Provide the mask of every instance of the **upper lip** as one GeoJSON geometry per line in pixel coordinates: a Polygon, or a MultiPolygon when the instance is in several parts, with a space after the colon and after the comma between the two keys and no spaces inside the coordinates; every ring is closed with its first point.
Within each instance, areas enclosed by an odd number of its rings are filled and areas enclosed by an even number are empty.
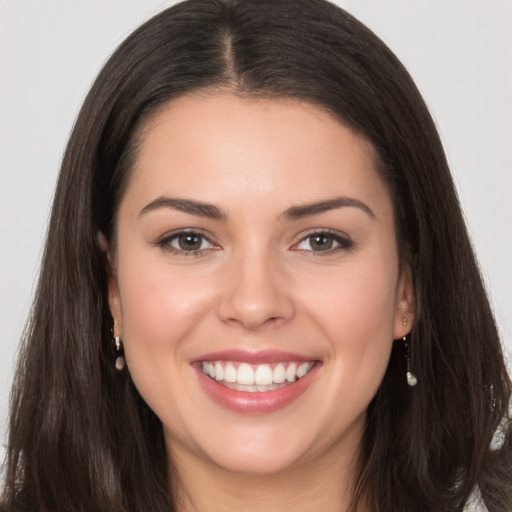
{"type": "Polygon", "coordinates": [[[209,353],[193,359],[192,363],[198,362],[225,361],[244,362],[250,364],[267,364],[290,361],[297,362],[315,361],[315,357],[308,356],[282,351],[275,350],[249,351],[237,349],[226,350],[209,353]]]}

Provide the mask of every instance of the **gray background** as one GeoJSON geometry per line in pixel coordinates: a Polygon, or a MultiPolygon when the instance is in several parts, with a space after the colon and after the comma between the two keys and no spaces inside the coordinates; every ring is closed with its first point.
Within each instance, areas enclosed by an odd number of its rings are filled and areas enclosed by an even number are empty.
{"type": "MultiPolygon", "coordinates": [[[[8,397],[17,345],[30,304],[57,172],[67,138],[81,103],[92,81],[107,57],[130,31],[146,19],[172,2],[144,0],[0,0],[0,357],[0,450],[4,439],[8,397]]],[[[350,0],[337,2],[358,17],[383,38],[411,72],[431,109],[443,139],[459,191],[462,203],[507,350],[512,351],[512,4],[509,0],[400,0],[350,0]]]]}

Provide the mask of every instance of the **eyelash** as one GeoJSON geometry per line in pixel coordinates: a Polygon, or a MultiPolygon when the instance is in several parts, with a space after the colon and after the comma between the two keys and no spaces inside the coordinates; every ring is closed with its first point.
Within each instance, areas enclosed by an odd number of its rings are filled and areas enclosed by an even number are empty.
{"type": "MultiPolygon", "coordinates": [[[[296,243],[292,246],[292,250],[307,252],[316,257],[320,256],[333,254],[343,250],[348,250],[352,248],[354,244],[347,236],[343,236],[336,232],[326,229],[311,231],[304,236],[296,243]],[[299,248],[299,245],[308,240],[316,236],[325,238],[339,245],[323,250],[316,251],[313,249],[307,249],[299,248]]],[[[204,234],[195,230],[183,230],[164,236],[156,242],[157,246],[169,252],[182,256],[196,256],[204,254],[205,251],[219,248],[204,234]],[[201,247],[204,242],[209,243],[211,247],[188,250],[181,248],[175,247],[171,244],[183,236],[188,236],[197,238],[201,240],[201,247]]]]}
{"type": "Polygon", "coordinates": [[[323,229],[310,232],[304,236],[293,246],[294,250],[307,252],[316,257],[333,254],[345,250],[350,250],[354,245],[353,241],[349,239],[349,237],[328,229],[323,229]],[[316,251],[312,249],[302,249],[297,246],[302,243],[315,237],[323,237],[332,241],[338,245],[332,248],[328,248],[327,250],[316,251]]]}
{"type": "Polygon", "coordinates": [[[204,234],[196,230],[181,230],[170,235],[166,235],[157,241],[156,245],[166,251],[182,256],[197,256],[212,248],[217,249],[218,247],[204,234]],[[213,247],[192,250],[188,250],[172,246],[173,242],[178,240],[180,236],[186,236],[195,237],[201,240],[201,247],[205,241],[213,247]]]}

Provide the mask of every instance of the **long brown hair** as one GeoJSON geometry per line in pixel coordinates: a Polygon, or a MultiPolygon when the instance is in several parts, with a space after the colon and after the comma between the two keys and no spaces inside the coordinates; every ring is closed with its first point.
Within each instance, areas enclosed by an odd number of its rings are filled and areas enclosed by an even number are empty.
{"type": "Polygon", "coordinates": [[[512,387],[503,359],[500,342],[439,137],[424,102],[403,65],[375,35],[346,12],[322,0],[189,0],[161,12],[130,35],[104,66],[81,109],[66,150],[58,182],[36,296],[23,344],[13,389],[4,497],[7,510],[154,512],[173,510],[172,461],[167,461],[161,423],[139,395],[127,372],[116,372],[110,337],[111,318],[107,302],[105,257],[97,238],[100,231],[113,244],[116,213],[137,148],[138,134],[149,117],[170,100],[192,90],[224,88],[249,97],[296,98],[322,106],[369,141],[378,155],[379,171],[388,184],[394,202],[399,246],[412,268],[416,297],[416,315],[410,341],[412,366],[420,384],[411,390],[405,383],[402,344],[395,345],[385,377],[369,408],[354,490],[354,508],[363,500],[376,512],[459,511],[477,484],[490,511],[512,510],[512,431],[508,410],[512,387]],[[501,421],[501,449],[490,450],[491,439],[501,421]]]}

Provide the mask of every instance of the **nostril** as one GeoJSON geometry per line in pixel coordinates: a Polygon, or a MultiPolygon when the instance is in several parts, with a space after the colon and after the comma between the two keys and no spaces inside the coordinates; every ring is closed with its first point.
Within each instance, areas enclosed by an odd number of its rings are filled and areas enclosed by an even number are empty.
{"type": "Polygon", "coordinates": [[[282,281],[283,277],[282,272],[278,275],[272,271],[268,256],[261,256],[259,265],[251,265],[255,258],[241,258],[240,264],[242,268],[237,268],[236,263],[231,269],[229,276],[223,283],[223,289],[219,290],[218,315],[220,319],[233,325],[239,325],[251,330],[258,329],[263,326],[267,327],[276,326],[291,319],[294,315],[294,301],[290,294],[286,292],[287,288],[282,281]]]}
{"type": "Polygon", "coordinates": [[[287,306],[283,305],[275,305],[268,308],[244,308],[239,304],[235,307],[225,303],[220,305],[219,310],[219,317],[223,322],[234,326],[238,325],[246,329],[255,330],[266,327],[276,327],[289,321],[294,315],[294,309],[291,304],[287,306]],[[274,314],[277,309],[281,310],[282,314],[274,314]]]}

